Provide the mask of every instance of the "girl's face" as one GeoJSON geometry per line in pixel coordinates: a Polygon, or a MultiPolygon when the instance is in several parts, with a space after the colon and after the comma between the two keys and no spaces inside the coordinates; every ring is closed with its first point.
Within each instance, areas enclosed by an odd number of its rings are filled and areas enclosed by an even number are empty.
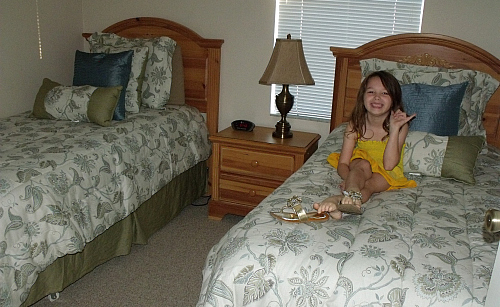
{"type": "Polygon", "coordinates": [[[383,85],[379,77],[375,76],[368,79],[366,90],[364,94],[364,105],[368,113],[372,115],[379,116],[387,116],[391,109],[392,103],[392,99],[389,93],[383,85]]]}

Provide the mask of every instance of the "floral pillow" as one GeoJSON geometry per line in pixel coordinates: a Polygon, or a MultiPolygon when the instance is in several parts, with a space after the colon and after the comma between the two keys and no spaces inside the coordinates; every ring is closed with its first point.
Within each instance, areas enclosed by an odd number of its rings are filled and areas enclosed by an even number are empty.
{"type": "Polygon", "coordinates": [[[470,184],[475,184],[474,169],[477,157],[483,146],[485,139],[481,136],[438,136],[430,133],[418,131],[409,131],[406,142],[403,158],[404,173],[415,173],[426,176],[449,178],[462,182],[470,184]]]}
{"type": "Polygon", "coordinates": [[[109,46],[97,46],[91,50],[92,53],[118,53],[130,50],[134,51],[133,52],[130,75],[125,94],[125,111],[133,113],[138,113],[142,102],[142,88],[149,49],[145,47],[124,48],[109,46]]]}
{"type": "Polygon", "coordinates": [[[360,61],[363,78],[374,71],[385,70],[390,72],[403,84],[418,83],[431,85],[444,86],[468,82],[465,94],[460,107],[459,126],[458,135],[465,136],[474,135],[478,135],[486,137],[486,133],[482,123],[483,115],[488,101],[499,86],[500,82],[484,72],[462,69],[450,69],[439,67],[433,67],[401,63],[373,58],[360,61]]]}
{"type": "Polygon", "coordinates": [[[79,86],[64,86],[47,78],[45,78],[36,96],[31,116],[43,119],[53,119],[83,122],[92,122],[102,126],[110,126],[111,124],[114,112],[122,91],[122,86],[110,87],[96,87],[87,85],[79,86]]]}
{"type": "Polygon", "coordinates": [[[131,39],[122,37],[112,33],[94,33],[88,39],[91,50],[101,50],[109,47],[122,48],[147,47],[149,48],[142,90],[142,104],[154,109],[163,109],[169,100],[172,80],[172,60],[174,52],[176,48],[176,42],[172,39],[168,37],[157,37],[149,39],[141,38],[137,38],[131,39]]]}

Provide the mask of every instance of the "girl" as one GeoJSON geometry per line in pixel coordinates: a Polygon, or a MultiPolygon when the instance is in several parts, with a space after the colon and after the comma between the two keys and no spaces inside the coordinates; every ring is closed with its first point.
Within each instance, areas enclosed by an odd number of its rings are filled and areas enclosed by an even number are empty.
{"type": "Polygon", "coordinates": [[[363,80],[357,96],[357,102],[345,131],[341,153],[332,153],[328,158],[328,162],[337,169],[338,174],[343,180],[340,186],[343,194],[329,197],[322,201],[313,205],[318,213],[327,212],[335,219],[340,219],[343,212],[357,214],[362,214],[361,204],[367,201],[373,193],[394,189],[416,186],[416,181],[406,179],[403,173],[402,156],[405,141],[408,131],[408,122],[417,115],[407,116],[403,109],[400,86],[396,78],[386,71],[379,71],[371,74],[363,80]]]}

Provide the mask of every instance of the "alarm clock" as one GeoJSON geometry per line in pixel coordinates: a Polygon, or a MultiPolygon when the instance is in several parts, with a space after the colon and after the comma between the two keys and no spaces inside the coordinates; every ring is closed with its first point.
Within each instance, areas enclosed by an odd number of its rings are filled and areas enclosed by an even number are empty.
{"type": "Polygon", "coordinates": [[[246,120],[236,120],[232,122],[231,125],[234,130],[247,131],[251,131],[254,129],[255,125],[253,122],[246,120]]]}

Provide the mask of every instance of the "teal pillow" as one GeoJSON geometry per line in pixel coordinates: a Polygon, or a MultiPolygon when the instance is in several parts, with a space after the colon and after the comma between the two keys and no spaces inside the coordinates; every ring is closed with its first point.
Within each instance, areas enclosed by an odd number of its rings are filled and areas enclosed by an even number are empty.
{"type": "MultiPolygon", "coordinates": [[[[131,66],[133,55],[133,50],[123,52],[110,54],[104,53],[90,53],[82,52],[77,50],[75,56],[73,86],[91,85],[97,87],[107,87],[122,86],[123,89],[126,89],[128,84],[131,70],[131,66]]],[[[125,105],[125,90],[122,90],[118,102],[113,115],[113,120],[121,120],[125,119],[125,114],[126,110],[125,105]]]]}
{"type": "Polygon", "coordinates": [[[468,82],[446,86],[438,86],[415,83],[407,84],[401,86],[404,109],[407,114],[412,114],[416,113],[417,115],[410,123],[410,131],[421,131],[430,133],[441,136],[457,136],[459,129],[460,106],[462,102],[468,82]]]}

